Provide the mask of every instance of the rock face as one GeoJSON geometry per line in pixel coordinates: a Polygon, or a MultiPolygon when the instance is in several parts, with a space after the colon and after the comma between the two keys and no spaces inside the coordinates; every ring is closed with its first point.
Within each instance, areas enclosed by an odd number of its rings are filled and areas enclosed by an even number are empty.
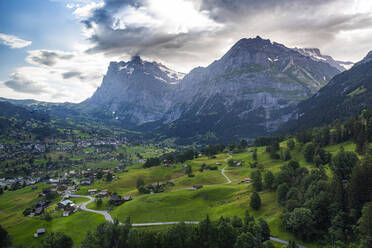
{"type": "Polygon", "coordinates": [[[295,50],[304,55],[305,56],[307,56],[316,61],[324,62],[336,68],[340,71],[344,71],[349,69],[355,64],[352,62],[338,61],[334,60],[331,56],[321,54],[320,50],[317,48],[296,48],[293,50],[295,50]]]}
{"type": "Polygon", "coordinates": [[[299,104],[297,109],[294,113],[294,119],[282,127],[283,132],[295,131],[316,126],[320,126],[332,123],[335,119],[344,120],[359,114],[362,110],[372,107],[372,52],[370,52],[363,60],[355,64],[351,69],[336,76],[324,87],[315,95],[299,104]]]}
{"type": "Polygon", "coordinates": [[[125,122],[137,125],[161,119],[172,105],[174,92],[178,82],[184,75],[171,70],[159,63],[142,61],[140,57],[136,56],[130,62],[111,62],[101,85],[96,91],[93,96],[81,104],[89,110],[95,110],[102,111],[116,119],[125,121],[125,122]]]}
{"type": "Polygon", "coordinates": [[[277,129],[280,124],[287,121],[295,109],[296,104],[314,94],[322,87],[335,75],[340,73],[341,69],[322,60],[316,60],[295,49],[288,48],[283,45],[258,37],[253,39],[243,39],[237,42],[221,59],[214,62],[206,68],[198,67],[185,76],[175,72],[158,63],[143,62],[138,56],[129,62],[111,63],[101,86],[91,98],[82,103],[85,109],[105,112],[109,116],[119,120],[126,126],[133,126],[171,136],[179,137],[190,142],[201,137],[207,137],[218,140],[232,140],[239,137],[252,138],[277,129]]]}

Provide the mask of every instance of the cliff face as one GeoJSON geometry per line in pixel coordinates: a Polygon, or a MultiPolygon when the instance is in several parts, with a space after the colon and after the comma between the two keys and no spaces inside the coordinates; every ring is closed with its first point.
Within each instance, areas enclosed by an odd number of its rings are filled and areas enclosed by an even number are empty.
{"type": "Polygon", "coordinates": [[[238,137],[252,138],[276,129],[280,124],[287,121],[294,111],[297,103],[311,96],[327,83],[335,75],[341,71],[327,62],[315,60],[294,49],[258,37],[253,39],[243,39],[239,41],[220,59],[214,62],[206,68],[198,67],[185,76],[171,70],[160,64],[153,62],[146,62],[137,57],[128,62],[111,63],[101,86],[91,98],[82,103],[85,109],[105,112],[113,118],[120,120],[125,125],[137,126],[147,130],[155,130],[168,136],[174,136],[186,138],[199,136],[208,134],[214,137],[227,137],[231,139],[238,137]]]}
{"type": "Polygon", "coordinates": [[[179,80],[183,77],[183,74],[175,72],[160,64],[153,62],[142,61],[139,57],[134,57],[130,62],[111,62],[107,72],[100,87],[96,91],[92,97],[82,103],[87,109],[103,111],[111,114],[113,118],[138,125],[148,122],[160,120],[172,105],[172,100],[174,96],[175,89],[179,80]]]}

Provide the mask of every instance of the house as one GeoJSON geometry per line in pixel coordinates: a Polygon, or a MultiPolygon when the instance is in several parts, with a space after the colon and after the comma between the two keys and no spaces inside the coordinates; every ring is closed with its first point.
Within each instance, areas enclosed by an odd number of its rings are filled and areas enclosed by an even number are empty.
{"type": "Polygon", "coordinates": [[[60,180],[58,179],[49,179],[49,183],[52,184],[58,184],[60,180]]]}
{"type": "Polygon", "coordinates": [[[93,182],[89,179],[83,179],[85,180],[81,180],[80,183],[82,185],[91,185],[92,183],[93,182]]]}
{"type": "Polygon", "coordinates": [[[92,195],[97,193],[97,189],[89,189],[88,192],[88,194],[92,195]]]}
{"type": "Polygon", "coordinates": [[[46,233],[46,229],[44,228],[40,228],[42,229],[37,229],[36,234],[35,232],[34,237],[37,237],[41,235],[46,233]]]}
{"type": "Polygon", "coordinates": [[[191,188],[194,190],[197,190],[203,188],[203,186],[201,185],[195,185],[191,188]]]}
{"type": "Polygon", "coordinates": [[[123,201],[120,195],[115,194],[111,196],[110,200],[110,204],[112,204],[116,206],[117,206],[123,203],[123,201]]]}
{"type": "Polygon", "coordinates": [[[219,166],[222,164],[219,162],[217,162],[216,165],[219,166]]]}
{"type": "Polygon", "coordinates": [[[42,207],[37,207],[39,208],[35,208],[34,213],[34,215],[39,215],[43,213],[44,212],[44,208],[42,207]]]}
{"type": "Polygon", "coordinates": [[[62,215],[63,217],[67,217],[71,215],[72,211],[71,210],[68,210],[64,211],[62,215]]]}
{"type": "Polygon", "coordinates": [[[108,190],[100,190],[102,191],[98,193],[97,196],[99,198],[106,198],[110,196],[110,192],[109,194],[108,190]]]}
{"type": "Polygon", "coordinates": [[[68,206],[74,206],[75,204],[70,200],[65,200],[60,202],[59,202],[58,206],[61,208],[63,208],[63,209],[67,207],[68,206]]]}
{"type": "Polygon", "coordinates": [[[243,182],[247,183],[251,182],[251,178],[247,177],[245,178],[244,178],[243,182]]]}
{"type": "Polygon", "coordinates": [[[41,208],[43,208],[47,207],[50,203],[50,201],[39,201],[37,202],[36,202],[34,206],[35,206],[35,208],[43,207],[41,208]]]}
{"type": "Polygon", "coordinates": [[[76,190],[76,186],[69,186],[67,189],[67,191],[71,192],[75,192],[76,190]]]}
{"type": "Polygon", "coordinates": [[[131,201],[132,199],[132,197],[130,196],[124,196],[123,198],[124,202],[131,201]]]}

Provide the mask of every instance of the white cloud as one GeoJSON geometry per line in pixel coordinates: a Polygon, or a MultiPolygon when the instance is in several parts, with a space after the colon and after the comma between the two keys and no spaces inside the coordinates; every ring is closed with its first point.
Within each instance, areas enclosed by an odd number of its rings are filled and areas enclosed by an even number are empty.
{"type": "Polygon", "coordinates": [[[24,40],[20,38],[15,36],[2,33],[0,33],[0,42],[3,44],[12,48],[21,48],[26,47],[32,44],[32,42],[30,41],[24,40]]]}
{"type": "Polygon", "coordinates": [[[100,0],[96,0],[94,1],[77,1],[77,3],[71,2],[66,4],[66,7],[73,10],[73,14],[78,18],[85,18],[90,17],[92,13],[95,9],[103,7],[104,3],[104,2],[100,0]]]}
{"type": "Polygon", "coordinates": [[[83,49],[70,52],[55,50],[34,50],[28,51],[29,55],[25,58],[29,65],[17,68],[7,81],[0,83],[3,87],[7,87],[6,92],[1,88],[2,97],[19,98],[20,95],[24,96],[26,94],[29,99],[31,95],[34,99],[45,101],[56,102],[66,101],[73,102],[80,102],[91,96],[100,84],[110,62],[113,58],[108,58],[101,54],[88,54],[84,53],[85,47],[80,44],[83,49]]]}

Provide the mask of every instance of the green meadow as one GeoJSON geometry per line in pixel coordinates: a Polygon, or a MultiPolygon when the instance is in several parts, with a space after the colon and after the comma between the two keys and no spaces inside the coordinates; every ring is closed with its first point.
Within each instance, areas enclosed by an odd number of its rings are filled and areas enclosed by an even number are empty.
{"type": "MultiPolygon", "coordinates": [[[[253,190],[250,184],[240,182],[246,177],[250,177],[252,172],[259,168],[263,173],[267,171],[278,172],[285,162],[271,159],[264,147],[258,147],[257,156],[258,168],[251,168],[250,164],[253,162],[252,153],[246,151],[238,154],[232,154],[232,160],[243,162],[241,167],[231,167],[227,165],[227,160],[231,157],[225,153],[219,154],[213,158],[202,156],[182,164],[153,167],[145,169],[138,165],[130,166],[128,172],[115,175],[115,179],[111,183],[104,180],[96,180],[93,185],[80,187],[78,194],[87,194],[88,189],[104,189],[123,195],[131,195],[133,200],[111,209],[110,214],[115,218],[122,222],[129,216],[134,223],[164,222],[175,221],[200,221],[208,215],[211,219],[216,220],[222,216],[227,217],[239,216],[243,217],[246,211],[257,218],[262,217],[269,223],[273,236],[286,240],[295,240],[300,243],[293,235],[284,230],[281,224],[282,208],[277,202],[275,192],[263,191],[259,193],[262,201],[261,209],[257,211],[250,208],[249,203],[253,190]],[[136,188],[137,178],[142,178],[146,184],[173,182],[175,186],[168,186],[164,192],[156,194],[139,194],[136,188]],[[218,169],[200,171],[202,164],[211,165],[217,165],[218,169]],[[184,165],[191,165],[193,177],[189,177],[185,172],[184,165]],[[225,167],[225,174],[232,180],[232,184],[226,184],[227,180],[220,172],[225,167]],[[193,185],[204,185],[200,190],[192,190],[193,185]]],[[[92,230],[100,223],[104,221],[104,217],[98,214],[87,212],[78,212],[68,217],[60,217],[60,213],[53,213],[54,218],[49,222],[39,217],[24,217],[22,213],[25,208],[30,207],[37,201],[38,195],[46,185],[39,184],[37,190],[33,190],[29,187],[15,191],[8,191],[0,196],[0,222],[9,232],[15,244],[37,245],[44,237],[34,238],[33,233],[39,228],[46,228],[48,233],[53,232],[63,232],[72,237],[77,248],[84,238],[87,231],[92,230]]],[[[313,164],[306,163],[301,151],[302,147],[298,144],[295,149],[291,151],[291,158],[311,170],[315,168],[313,164]]],[[[334,155],[343,146],[345,150],[355,151],[355,144],[349,142],[325,148],[334,155]]],[[[89,203],[88,208],[99,210],[108,210],[108,199],[103,199],[103,206],[97,207],[95,202],[89,203]]],[[[164,230],[168,226],[159,226],[157,227],[140,227],[150,230],[164,230]]],[[[87,198],[74,198],[74,202],[78,204],[87,201],[87,198]]],[[[325,247],[318,244],[305,244],[308,247],[325,247]]],[[[286,149],[286,142],[282,142],[281,147],[286,149]]],[[[138,147],[130,149],[142,150],[138,147]]],[[[155,156],[152,153],[147,155],[155,156]]],[[[54,204],[60,199],[56,199],[54,204]]]]}

